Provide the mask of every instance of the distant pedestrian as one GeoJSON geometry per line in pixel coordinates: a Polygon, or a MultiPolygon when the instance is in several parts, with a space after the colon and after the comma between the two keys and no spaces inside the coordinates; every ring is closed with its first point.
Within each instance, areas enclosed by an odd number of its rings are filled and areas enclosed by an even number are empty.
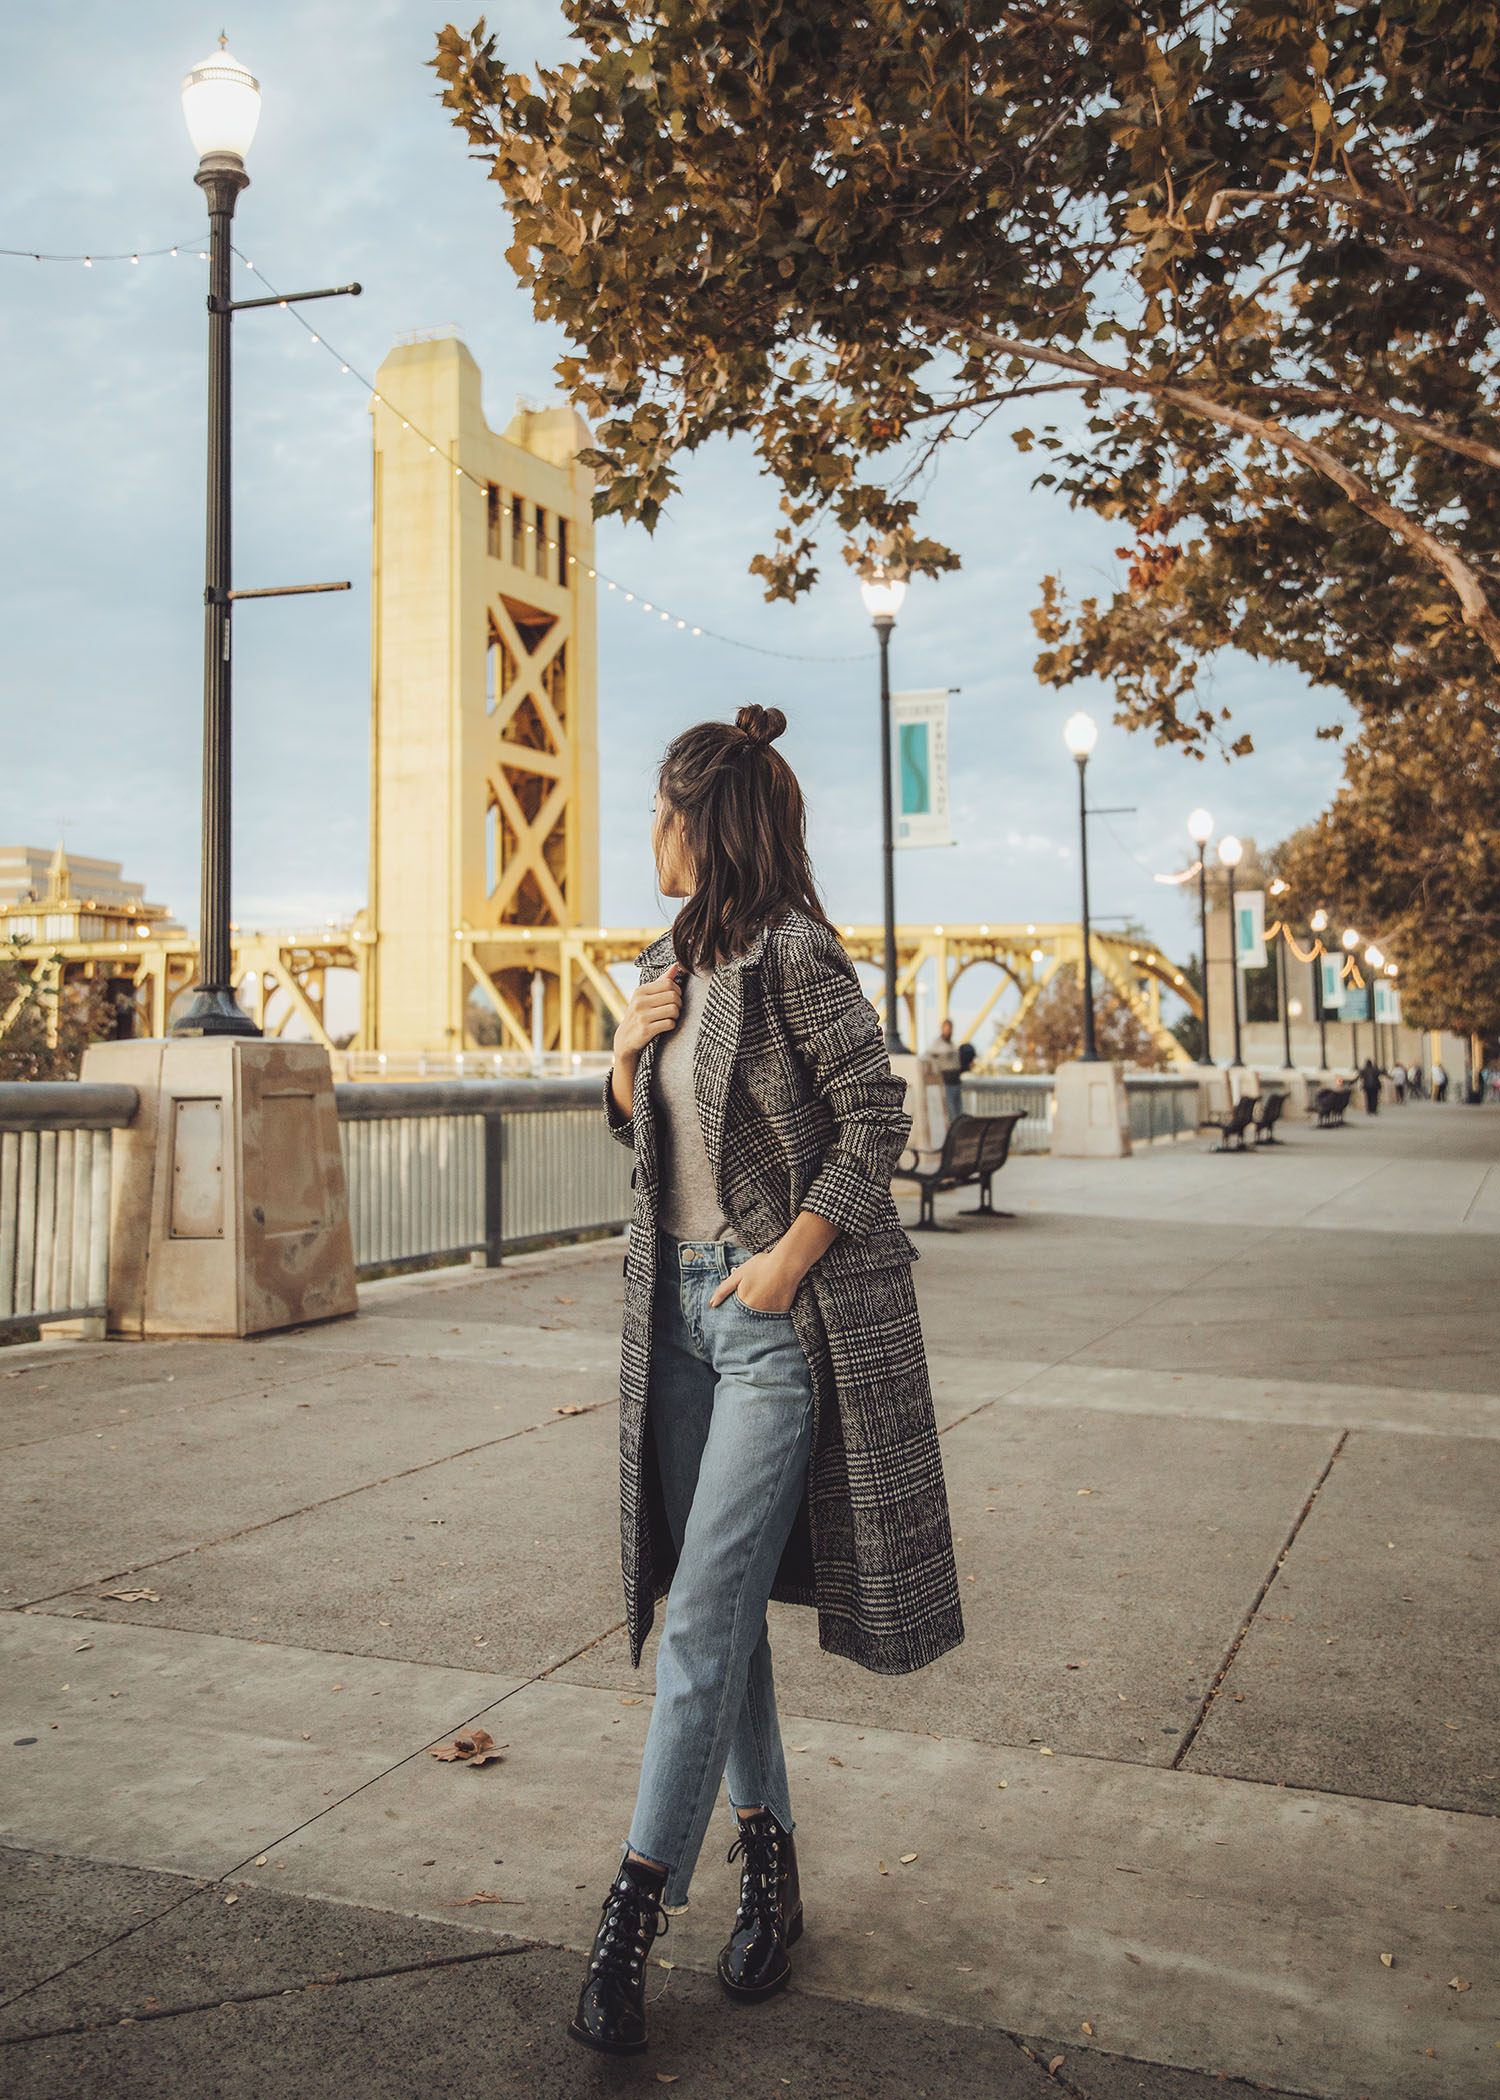
{"type": "Polygon", "coordinates": [[[1359,1083],[1364,1095],[1366,1112],[1372,1115],[1378,1112],[1381,1072],[1372,1059],[1366,1058],[1359,1076],[1359,1083]]]}
{"type": "MultiPolygon", "coordinates": [[[[646,2046],[647,1962],[653,1942],[687,1895],[723,1780],[727,1779],[741,1894],[716,1973],[731,2000],[760,2001],[786,1984],[804,1917],[765,1611],[769,1597],[816,1609],[820,1646],[887,1677],[913,1673],[956,1646],[964,1635],[941,1462],[907,1240],[889,1186],[912,1125],[872,1007],[818,899],[806,850],[804,803],[795,775],[771,745],[787,724],[781,711],[747,705],[734,723],[705,721],[673,739],[659,772],[651,841],[662,893],[684,901],[673,925],[637,958],[642,977],[616,1033],[604,1107],[612,1133],[636,1154],[634,1209],[626,1252],[620,1394],[622,1565],[631,1660],[637,1667],[661,1599],[666,1603],[637,1798],[568,2033],[605,2054],[638,2055],[646,2046]]],[[[559,1788],[559,1813],[582,1812],[559,1788]]]]}
{"type": "Polygon", "coordinates": [[[1434,1060],[1431,1075],[1431,1095],[1434,1102],[1440,1104],[1445,1102],[1449,1083],[1447,1072],[1440,1060],[1434,1060]]]}
{"type": "Polygon", "coordinates": [[[1407,1067],[1398,1059],[1390,1070],[1397,1106],[1405,1103],[1407,1085],[1407,1067]]]}
{"type": "Polygon", "coordinates": [[[929,1048],[928,1055],[935,1066],[943,1083],[948,1119],[951,1124],[962,1112],[961,1086],[964,1046],[954,1040],[954,1024],[950,1018],[942,1022],[938,1038],[929,1048]]]}
{"type": "Polygon", "coordinates": [[[1424,1077],[1420,1063],[1413,1063],[1407,1066],[1407,1088],[1409,1099],[1416,1100],[1422,1098],[1424,1082],[1424,1077]]]}

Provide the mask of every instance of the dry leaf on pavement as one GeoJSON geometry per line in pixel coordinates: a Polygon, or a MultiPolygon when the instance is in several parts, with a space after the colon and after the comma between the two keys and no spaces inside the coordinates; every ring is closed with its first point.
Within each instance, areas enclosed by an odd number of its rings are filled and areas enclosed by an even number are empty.
{"type": "Polygon", "coordinates": [[[1065,2060],[1064,2056],[1058,2054],[1049,2064],[1048,2068],[1050,2072],[1055,2074],[1061,2067],[1065,2060]]]}
{"type": "Polygon", "coordinates": [[[584,1405],[571,1403],[553,1407],[553,1412],[558,1415],[565,1416],[573,1416],[580,1415],[588,1410],[584,1405]]]}
{"type": "Polygon", "coordinates": [[[477,1767],[492,1761],[500,1761],[502,1751],[509,1745],[496,1745],[486,1730],[477,1729],[457,1735],[452,1741],[438,1746],[430,1746],[428,1753],[440,1761],[461,1762],[477,1767]]]}
{"type": "Polygon", "coordinates": [[[460,1899],[444,1907],[466,1907],[482,1904],[519,1904],[523,1899],[506,1899],[493,1892],[480,1890],[468,1898],[460,1899]]]}
{"type": "Polygon", "coordinates": [[[1449,1980],[1448,1987],[1456,1992],[1464,1992],[1470,1988],[1470,1983],[1456,1976],[1449,1980]]]}
{"type": "Polygon", "coordinates": [[[919,1855],[914,1852],[900,1856],[900,1863],[905,1864],[915,1863],[919,1855]]]}
{"type": "Polygon", "coordinates": [[[877,1860],[877,1868],[879,1873],[883,1875],[887,1875],[889,1870],[883,1860],[877,1860]]]}
{"type": "Polygon", "coordinates": [[[125,1602],[161,1601],[158,1593],[152,1589],[143,1587],[134,1589],[120,1589],[103,1593],[104,1598],[125,1602]]]}
{"type": "Polygon", "coordinates": [[[1381,1953],[1380,1958],[1382,1965],[1389,1969],[1393,1967],[1393,1956],[1388,1953],[1381,1953]]]}

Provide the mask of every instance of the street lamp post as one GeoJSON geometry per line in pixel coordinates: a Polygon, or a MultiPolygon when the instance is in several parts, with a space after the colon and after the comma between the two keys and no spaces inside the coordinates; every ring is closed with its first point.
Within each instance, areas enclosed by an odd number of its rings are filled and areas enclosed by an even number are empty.
{"type": "Polygon", "coordinates": [[[884,1040],[888,1054],[905,1054],[897,1016],[897,964],[895,927],[894,830],[889,663],[890,635],[907,587],[904,580],[880,570],[863,579],[860,590],[878,637],[880,654],[883,899],[884,1040]]]}
{"type": "MultiPolygon", "coordinates": [[[[1328,1066],[1326,1034],[1326,1009],[1323,995],[1322,956],[1315,951],[1312,968],[1313,972],[1312,980],[1314,988],[1320,1039],[1320,1069],[1326,1073],[1328,1066]]],[[[1320,936],[1327,926],[1329,916],[1321,908],[1312,915],[1310,926],[1314,935],[1320,936]]]]}
{"type": "MultiPolygon", "coordinates": [[[[1284,1068],[1290,1072],[1293,1068],[1290,1031],[1290,1016],[1286,958],[1287,946],[1286,921],[1282,918],[1279,940],[1279,1000],[1282,1023],[1284,1058],[1284,1068]]],[[[1271,896],[1276,897],[1287,894],[1290,885],[1277,879],[1271,886],[1271,896]]]]}
{"type": "Polygon", "coordinates": [[[1076,763],[1078,772],[1081,868],[1081,972],[1083,1003],[1083,1038],[1082,1061],[1099,1062],[1096,1039],[1092,976],[1087,839],[1086,766],[1097,741],[1097,724],[1082,710],[1069,718],[1064,727],[1064,741],[1076,763]]]}
{"type": "Polygon", "coordinates": [[[1200,940],[1202,1016],[1202,1044],[1199,1064],[1212,1065],[1209,1029],[1209,1013],[1206,869],[1207,845],[1213,831],[1213,819],[1210,812],[1201,807],[1191,812],[1186,822],[1189,834],[1197,846],[1199,854],[1198,877],[1200,916],[1200,940]]]}
{"type": "MultiPolygon", "coordinates": [[[[230,934],[232,731],[231,694],[232,515],[231,494],[231,330],[233,314],[242,307],[270,306],[361,291],[357,284],[322,291],[243,301],[230,299],[231,228],[237,197],[250,181],[244,163],[260,114],[260,83],[227,51],[222,33],[219,51],[195,66],[182,83],[182,103],[190,138],[201,159],[194,180],[206,195],[210,228],[207,486],[204,610],[204,712],[201,912],[198,979],[189,1009],[171,1027],[172,1035],[258,1037],[262,1032],[238,1004],[233,988],[230,934]]],[[[265,597],[348,585],[291,586],[248,594],[265,597]]]]}
{"type": "Polygon", "coordinates": [[[1240,1012],[1239,970],[1234,871],[1241,860],[1243,849],[1240,841],[1232,836],[1227,836],[1219,842],[1218,855],[1228,875],[1228,906],[1233,1024],[1234,1062],[1235,1068],[1242,1067],[1241,1017],[1240,1012]]]}
{"type": "MultiPolygon", "coordinates": [[[[1341,936],[1342,945],[1347,954],[1351,954],[1359,943],[1359,935],[1356,929],[1347,928],[1341,936]]],[[[1359,1071],[1357,1021],[1351,1017],[1351,1058],[1355,1073],[1359,1071]]]]}
{"type": "Polygon", "coordinates": [[[1366,947],[1364,954],[1369,981],[1370,1013],[1373,1047],[1373,1060],[1378,1070],[1382,1063],[1378,1021],[1377,994],[1377,978],[1383,972],[1384,956],[1377,946],[1372,944],[1366,947]]]}

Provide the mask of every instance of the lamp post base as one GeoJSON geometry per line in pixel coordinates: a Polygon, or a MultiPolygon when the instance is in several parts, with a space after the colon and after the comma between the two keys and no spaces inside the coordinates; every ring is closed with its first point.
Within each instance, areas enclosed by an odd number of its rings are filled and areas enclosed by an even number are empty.
{"type": "Polygon", "coordinates": [[[260,1037],[261,1031],[238,1004],[232,991],[225,988],[200,987],[195,990],[191,1006],[170,1028],[172,1037],[260,1037]]]}

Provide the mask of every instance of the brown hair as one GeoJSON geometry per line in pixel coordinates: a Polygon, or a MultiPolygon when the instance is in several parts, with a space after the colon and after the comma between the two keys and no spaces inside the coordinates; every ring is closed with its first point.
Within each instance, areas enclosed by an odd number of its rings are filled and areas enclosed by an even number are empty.
{"type": "Polygon", "coordinates": [[[683,819],[683,841],[697,885],[676,917],[673,936],[677,960],[689,971],[744,952],[761,930],[792,907],[825,926],[829,924],[817,893],[806,844],[805,804],[794,772],[771,744],[787,727],[782,710],[751,705],[739,709],[734,725],[710,720],[684,731],[670,742],[659,770],[658,790],[669,811],[683,819]]]}

